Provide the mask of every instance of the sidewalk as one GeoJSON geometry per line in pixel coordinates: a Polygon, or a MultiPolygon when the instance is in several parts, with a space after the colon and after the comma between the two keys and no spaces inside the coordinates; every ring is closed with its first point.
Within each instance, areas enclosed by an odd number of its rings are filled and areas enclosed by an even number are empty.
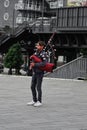
{"type": "Polygon", "coordinates": [[[31,77],[25,76],[16,76],[0,75],[0,130],[87,130],[87,81],[66,80],[59,79],[45,78],[44,77],[43,86],[43,106],[36,108],[38,107],[28,106],[26,105],[28,101],[31,101],[31,91],[30,89],[31,77]]]}

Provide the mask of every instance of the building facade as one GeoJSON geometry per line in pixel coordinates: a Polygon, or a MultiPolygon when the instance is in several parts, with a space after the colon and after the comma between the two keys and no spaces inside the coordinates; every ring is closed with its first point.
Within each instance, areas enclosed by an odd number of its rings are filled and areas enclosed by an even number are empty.
{"type": "Polygon", "coordinates": [[[42,16],[48,16],[52,14],[49,14],[50,10],[54,9],[61,8],[69,6],[87,6],[87,0],[1,0],[0,3],[0,28],[2,28],[6,26],[15,27],[24,22],[25,21],[34,21],[32,20],[42,16]]]}
{"type": "Polygon", "coordinates": [[[17,4],[17,9],[19,12],[17,19],[18,19],[18,24],[25,22],[23,21],[31,22],[29,21],[34,21],[36,19],[40,17],[42,17],[42,15],[48,16],[49,12],[48,14],[50,8],[49,7],[49,3],[44,0],[45,1],[41,0],[37,1],[39,0],[19,0],[17,4]]]}
{"type": "Polygon", "coordinates": [[[9,27],[17,26],[17,19],[18,11],[16,9],[16,3],[19,1],[17,0],[0,0],[0,28],[2,28],[6,26],[11,26],[9,27]]]}
{"type": "Polygon", "coordinates": [[[45,1],[41,0],[1,0],[0,3],[0,28],[2,28],[6,26],[10,26],[11,28],[14,27],[18,26],[18,24],[20,24],[24,22],[25,21],[31,21],[36,18],[39,17],[41,17],[43,12],[43,10],[45,14],[49,14],[47,13],[48,11],[46,10],[49,10],[49,4],[48,2],[44,0],[45,1]]]}

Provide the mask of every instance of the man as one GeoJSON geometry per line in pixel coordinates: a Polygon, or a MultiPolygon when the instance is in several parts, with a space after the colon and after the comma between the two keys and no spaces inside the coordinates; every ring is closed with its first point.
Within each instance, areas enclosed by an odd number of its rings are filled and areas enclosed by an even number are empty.
{"type": "Polygon", "coordinates": [[[31,88],[33,100],[30,102],[26,104],[28,105],[32,105],[36,107],[43,105],[42,104],[42,87],[41,89],[42,85],[42,82],[44,74],[44,71],[39,68],[42,67],[46,65],[47,61],[47,55],[45,51],[44,50],[45,45],[43,41],[39,41],[36,45],[36,49],[37,49],[35,53],[33,54],[42,60],[40,61],[42,62],[37,63],[36,64],[33,60],[30,65],[30,69],[32,69],[33,73],[32,71],[32,75],[31,88]]]}

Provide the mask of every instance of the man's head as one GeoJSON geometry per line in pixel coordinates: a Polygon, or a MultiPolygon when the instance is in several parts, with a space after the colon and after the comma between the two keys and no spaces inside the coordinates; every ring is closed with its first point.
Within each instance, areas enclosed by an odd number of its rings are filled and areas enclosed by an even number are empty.
{"type": "Polygon", "coordinates": [[[37,45],[36,43],[36,47],[39,51],[43,50],[44,46],[45,48],[45,43],[42,41],[38,41],[37,45]]]}

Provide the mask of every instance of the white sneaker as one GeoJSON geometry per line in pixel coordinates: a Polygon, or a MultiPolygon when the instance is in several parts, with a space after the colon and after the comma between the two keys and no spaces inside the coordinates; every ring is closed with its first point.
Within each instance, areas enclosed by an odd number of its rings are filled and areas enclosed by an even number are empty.
{"type": "Polygon", "coordinates": [[[42,106],[42,103],[38,101],[34,104],[34,107],[37,107],[42,106]]]}
{"type": "Polygon", "coordinates": [[[33,101],[29,102],[28,101],[27,105],[34,105],[36,103],[33,101]]]}

